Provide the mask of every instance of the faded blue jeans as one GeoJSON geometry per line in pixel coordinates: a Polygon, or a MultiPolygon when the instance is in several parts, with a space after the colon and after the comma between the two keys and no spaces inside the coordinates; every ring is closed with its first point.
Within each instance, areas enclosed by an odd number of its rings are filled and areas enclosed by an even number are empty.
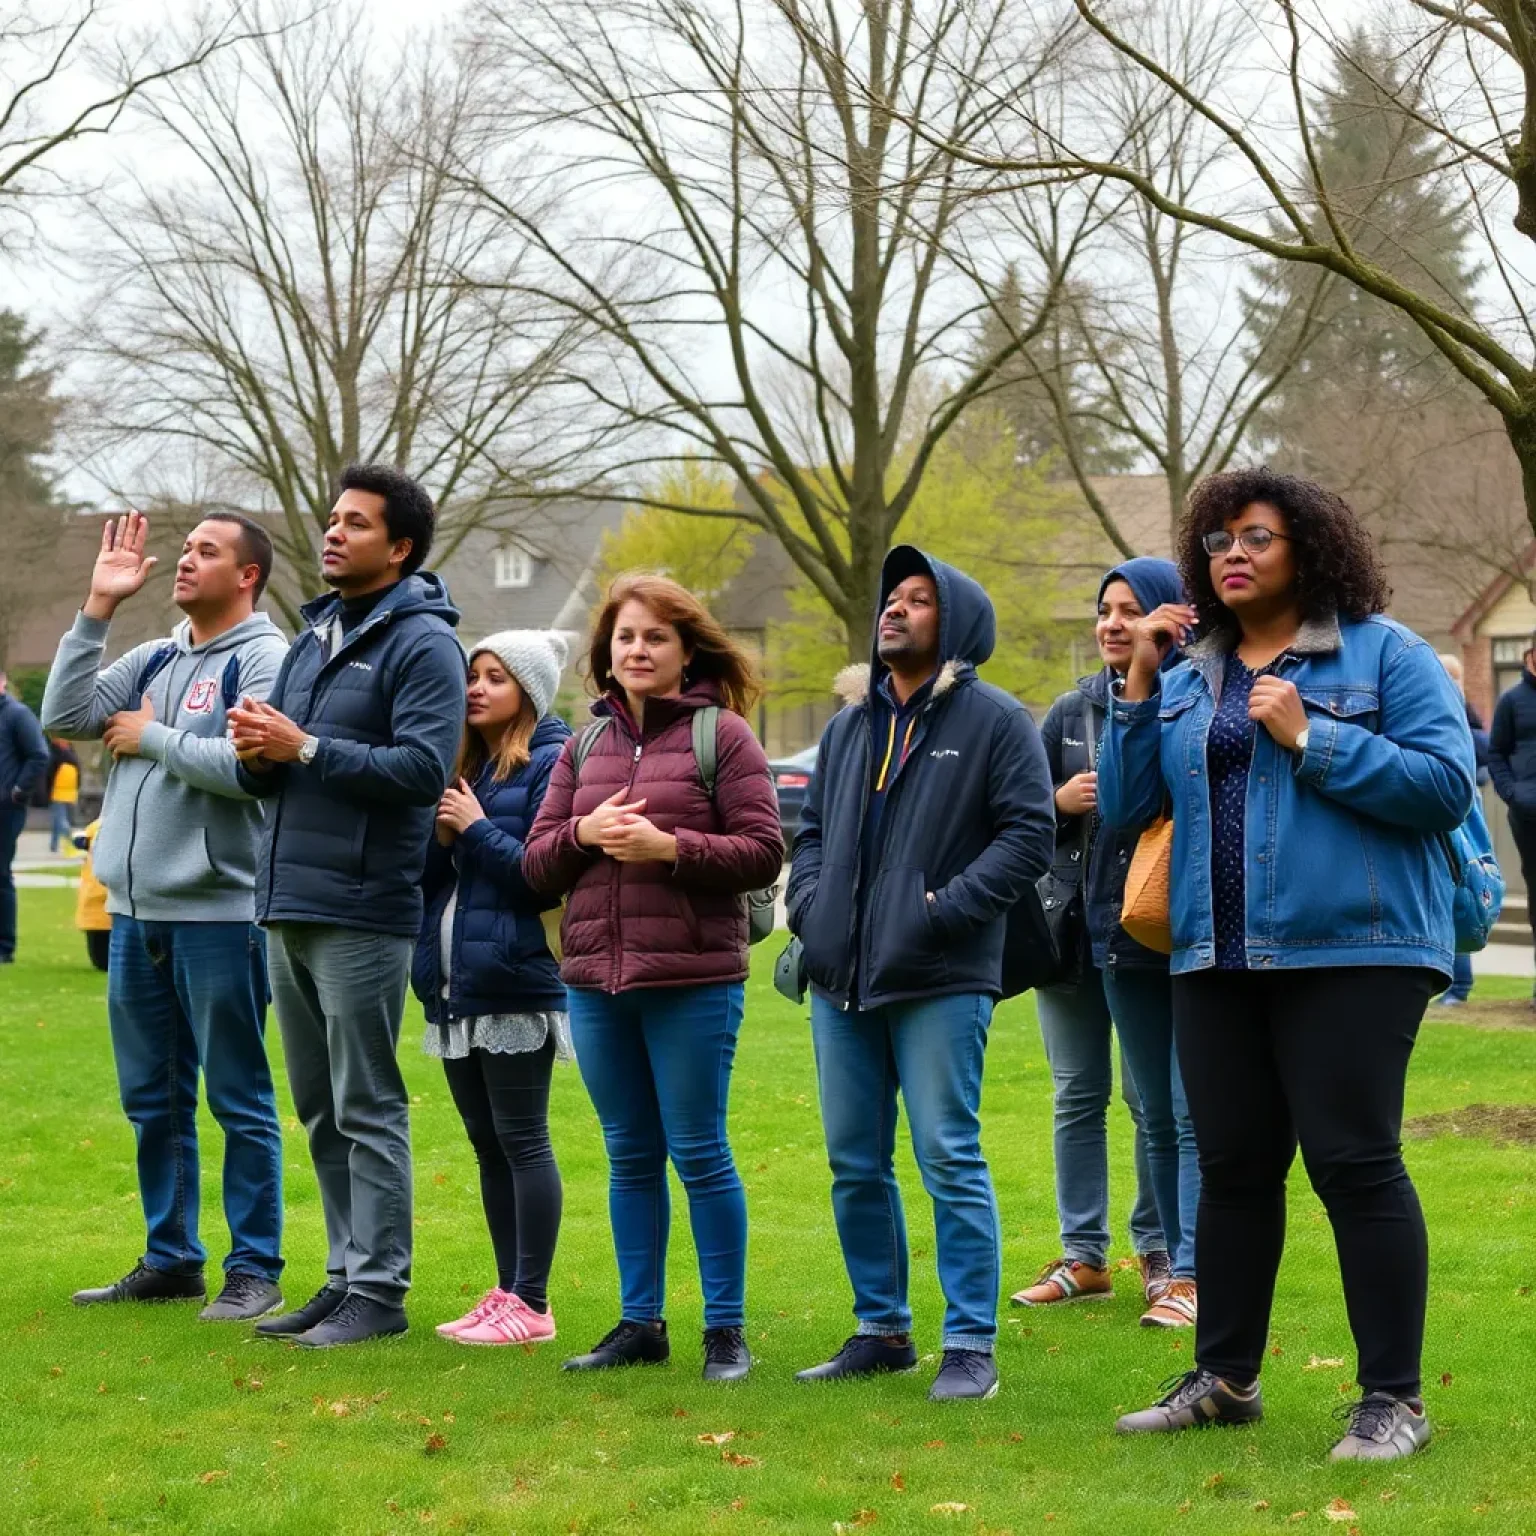
{"type": "MultiPolygon", "coordinates": [[[[1107,1115],[1113,1088],[1112,1042],[1113,1026],[1100,969],[1089,964],[1077,984],[1040,989],[1035,995],[1041,1033],[1053,1082],[1053,1155],[1062,1252],[1066,1258],[1098,1268],[1106,1266],[1110,1241],[1107,1115]]],[[[1136,1254],[1168,1251],[1147,1159],[1140,1099],[1122,1056],[1121,1092],[1133,1120],[1137,1188],[1128,1224],[1136,1254]]]]}
{"type": "Polygon", "coordinates": [[[1170,1255],[1173,1278],[1195,1278],[1195,1224],[1201,1187],[1196,1144],[1173,1042],[1171,977],[1164,969],[1110,967],[1104,971],[1104,991],[1141,1108],[1141,1128],[1146,1168],[1170,1255]]]}
{"type": "Polygon", "coordinates": [[[247,923],[144,922],[114,914],[110,938],[108,989],[109,1025],[123,1109],[136,1135],[138,1184],[147,1231],[146,1265],[160,1271],[183,1274],[201,1272],[207,1256],[199,1237],[200,1187],[196,1114],[200,1067],[210,1110],[224,1132],[223,1205],[232,1243],[223,1268],[276,1280],[284,1267],[280,1251],[283,1213],[281,1136],[264,1036],[267,995],[266,949],[260,930],[247,923]]]}
{"type": "Polygon", "coordinates": [[[570,1025],[579,1068],[601,1123],[610,1167],[609,1205],[621,1286],[622,1318],[637,1322],[656,1321],[664,1316],[666,1259],[671,1217],[666,1165],[669,1157],[685,1189],[699,1264],[706,1328],[744,1325],[747,1218],[744,1190],[727,1140],[726,1111],[736,1043],[744,1008],[744,985],[738,983],[648,988],[612,994],[585,988],[568,989],[570,1025]]]}
{"type": "Polygon", "coordinates": [[[934,1209],[938,1276],[946,1299],[943,1347],[989,1352],[994,1348],[1001,1277],[1000,1222],[990,1174],[981,1150],[979,1113],[984,1059],[993,1003],[986,994],[968,993],[894,1003],[866,1011],[844,1010],[814,994],[811,1013],[821,1109],[833,1179],[833,1210],[861,1334],[903,1335],[913,1327],[908,1295],[910,1261],[903,1204],[894,1169],[898,1088],[906,1108],[918,1168],[934,1209]]]}

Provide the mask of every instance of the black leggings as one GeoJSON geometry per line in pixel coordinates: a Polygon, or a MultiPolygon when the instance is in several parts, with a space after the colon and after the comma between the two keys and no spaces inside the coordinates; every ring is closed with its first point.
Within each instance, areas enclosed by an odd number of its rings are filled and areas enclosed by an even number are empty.
{"type": "Polygon", "coordinates": [[[548,1280],[559,1232],[564,1193],[548,1130],[548,1107],[555,1043],[552,1034],[538,1051],[523,1053],[489,1053],[474,1048],[466,1058],[443,1060],[447,1083],[479,1162],[482,1199],[498,1270],[498,1285],[539,1311],[546,1311],[548,1280]]]}
{"type": "Polygon", "coordinates": [[[1203,971],[1173,978],[1173,1012],[1177,1052],[1198,1148],[1202,1184],[1197,1221],[1196,1268],[1200,1291],[1195,1355],[1200,1367],[1243,1385],[1257,1378],[1266,1349],[1271,1306],[1285,1235],[1285,1181],[1299,1141],[1306,1170],[1332,1224],[1362,1389],[1409,1398],[1418,1395],[1428,1276],[1428,1243],[1422,1208],[1402,1160],[1400,1138],[1407,1067],[1425,1007],[1445,979],[1430,971],[1396,966],[1252,972],[1203,971]]]}

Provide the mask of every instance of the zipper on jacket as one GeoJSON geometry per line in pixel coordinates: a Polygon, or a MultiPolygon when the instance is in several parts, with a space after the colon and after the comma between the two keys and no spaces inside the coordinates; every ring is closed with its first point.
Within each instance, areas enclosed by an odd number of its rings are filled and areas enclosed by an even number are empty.
{"type": "MultiPolygon", "coordinates": [[[[621,988],[623,950],[621,926],[621,895],[622,865],[615,860],[615,869],[611,884],[612,902],[612,930],[617,941],[614,946],[611,970],[612,986],[607,990],[615,996],[621,988]]],[[[626,786],[626,798],[632,793],[643,750],[642,742],[637,741],[634,746],[629,776],[626,786]]]]}
{"type": "MultiPolygon", "coordinates": [[[[141,800],[150,775],[147,770],[141,777],[135,793],[130,819],[130,837],[126,860],[127,894],[130,907],[130,915],[137,921],[137,914],[134,890],[133,857],[136,844],[138,819],[141,800]]],[[[179,714],[179,706],[171,702],[177,698],[176,692],[170,685],[174,682],[175,662],[174,657],[164,672],[166,680],[163,699],[168,708],[168,717],[164,723],[173,727],[179,714]]]]}

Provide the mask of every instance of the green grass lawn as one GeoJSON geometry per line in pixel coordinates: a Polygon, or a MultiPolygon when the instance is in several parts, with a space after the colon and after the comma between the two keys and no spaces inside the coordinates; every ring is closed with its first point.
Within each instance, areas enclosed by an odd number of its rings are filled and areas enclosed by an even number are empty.
{"type": "MultiPolygon", "coordinates": [[[[672,1364],[597,1379],[560,1375],[561,1354],[590,1346],[617,1318],[600,1133],[574,1068],[557,1073],[553,1132],[566,1184],[566,1219],[551,1289],[561,1340],[539,1352],[456,1348],[431,1331],[491,1282],[472,1159],[436,1064],[419,1054],[420,1017],[413,1007],[401,1051],[412,1092],[417,1191],[416,1277],[408,1339],[320,1355],[253,1340],[247,1328],[198,1324],[192,1307],[74,1310],[70,1290],[123,1273],[142,1249],[129,1131],[117,1108],[101,976],[88,969],[66,891],[23,891],[22,961],[0,973],[0,1531],[305,1533],[466,1532],[1136,1532],[1232,1533],[1303,1529],[1380,1532],[1536,1532],[1536,1259],[1532,1247],[1534,1149],[1448,1135],[1410,1142],[1409,1156],[1430,1221],[1433,1267],[1425,1391],[1438,1434],[1427,1454],[1385,1469],[1333,1468],[1325,1461],[1353,1365],[1327,1224],[1299,1174],[1265,1380],[1268,1419],[1260,1428],[1153,1441],[1116,1439],[1112,1420],[1190,1362],[1190,1336],[1138,1330],[1139,1293],[1126,1273],[1112,1302],[1004,1318],[999,1347],[1003,1389],[991,1404],[946,1409],[925,1401],[941,1320],[929,1209],[905,1152],[919,1344],[930,1356],[920,1375],[840,1388],[797,1388],[791,1372],[824,1356],[852,1329],[848,1293],[833,1231],[807,1026],[766,982],[775,943],[760,951],[735,1078],[731,1138],[750,1193],[749,1337],[759,1365],[744,1385],[709,1389],[698,1379],[701,1303],[680,1193],[669,1282],[672,1364]]],[[[1006,1280],[1012,1290],[1055,1252],[1048,1076],[1028,1002],[1005,1006],[994,1024],[985,1103],[986,1141],[1004,1217],[1006,1280]]],[[[1427,1025],[1409,1084],[1411,1114],[1536,1101],[1536,1029],[1427,1025]]],[[[302,1301],[322,1278],[322,1223],[305,1147],[284,1090],[290,1299],[302,1301]]],[[[225,1238],[218,1202],[219,1133],[206,1122],[203,1238],[217,1257],[225,1238]]],[[[1114,1113],[1115,1225],[1123,1232],[1129,1189],[1129,1121],[1114,1113]]],[[[1523,1025],[1524,1010],[1492,1008],[1479,1022],[1523,1025]]],[[[1481,996],[1516,998],[1524,983],[1486,984],[1481,996]]]]}

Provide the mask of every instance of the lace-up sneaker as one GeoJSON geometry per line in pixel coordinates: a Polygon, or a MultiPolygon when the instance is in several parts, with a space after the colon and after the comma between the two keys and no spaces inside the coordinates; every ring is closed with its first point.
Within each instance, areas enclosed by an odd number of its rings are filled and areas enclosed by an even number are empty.
{"type": "Polygon", "coordinates": [[[997,1394],[999,1387],[998,1373],[992,1353],[960,1348],[944,1350],[941,1366],[927,1396],[932,1401],[989,1400],[997,1394]]]}
{"type": "Polygon", "coordinates": [[[645,1323],[624,1319],[601,1340],[591,1352],[566,1360],[562,1366],[562,1370],[577,1371],[609,1369],[632,1365],[652,1365],[666,1362],[670,1355],[670,1346],[665,1322],[661,1320],[645,1323]]]}
{"type": "Polygon", "coordinates": [[[305,1332],[295,1336],[295,1342],[306,1348],[317,1349],[346,1346],[404,1334],[408,1331],[408,1321],[404,1310],[349,1291],[330,1315],[305,1332]]]}
{"type": "Polygon", "coordinates": [[[435,1331],[439,1336],[450,1338],[479,1324],[509,1300],[511,1293],[493,1286],[468,1313],[454,1320],[436,1325],[435,1331]]]}
{"type": "Polygon", "coordinates": [[[346,1295],[345,1288],[326,1284],[301,1307],[292,1312],[268,1318],[256,1324],[255,1332],[258,1337],[279,1338],[295,1337],[306,1332],[331,1315],[340,1305],[346,1295]]]}
{"type": "Polygon", "coordinates": [[[1196,1369],[1163,1384],[1170,1390],[1151,1407],[1124,1415],[1116,1422],[1116,1432],[1123,1434],[1171,1432],[1189,1428],[1202,1428],[1214,1424],[1239,1424],[1256,1422],[1262,1418],[1262,1396],[1257,1380],[1249,1388],[1239,1388],[1202,1369],[1196,1369]]]}
{"type": "Polygon", "coordinates": [[[1332,1448],[1331,1460],[1392,1460],[1410,1456],[1425,1446],[1433,1433],[1421,1401],[1398,1399],[1384,1393],[1372,1392],[1344,1410],[1348,1420],[1348,1433],[1332,1448]]]}
{"type": "Polygon", "coordinates": [[[1138,1255],[1137,1262],[1142,1281],[1145,1300],[1149,1306],[1156,1301],[1171,1279],[1171,1258],[1166,1251],[1157,1250],[1138,1255]]]}
{"type": "Polygon", "coordinates": [[[1170,1279],[1140,1319],[1140,1325],[1144,1327],[1177,1328],[1193,1327],[1198,1319],[1197,1283],[1191,1279],[1170,1279]]]}
{"type": "Polygon", "coordinates": [[[1044,1267],[1033,1284],[1012,1296],[1012,1304],[1025,1307],[1050,1305],[1078,1301],[1111,1294],[1114,1286],[1108,1267],[1096,1267],[1064,1257],[1053,1261],[1044,1267]]]}
{"type": "Polygon", "coordinates": [[[251,1272],[234,1271],[228,1274],[220,1294],[199,1313],[199,1320],[212,1322],[229,1321],[254,1321],[281,1311],[285,1301],[277,1284],[251,1272]]]}
{"type": "Polygon", "coordinates": [[[801,1383],[851,1379],[889,1373],[907,1373],[915,1370],[918,1363],[916,1351],[908,1336],[855,1335],[847,1339],[831,1360],[796,1373],[795,1380],[801,1383]]]}
{"type": "Polygon", "coordinates": [[[513,1293],[503,1293],[503,1301],[486,1312],[479,1321],[450,1336],[456,1342],[472,1345],[491,1346],[542,1343],[557,1337],[552,1312],[537,1313],[513,1293]]]}
{"type": "Polygon", "coordinates": [[[747,1375],[752,1364],[752,1358],[745,1340],[743,1328],[728,1326],[704,1329],[703,1338],[704,1363],[703,1380],[726,1382],[740,1380],[747,1375]]]}
{"type": "Polygon", "coordinates": [[[207,1288],[202,1274],[176,1274],[151,1268],[140,1260],[126,1276],[108,1286],[79,1290],[72,1295],[72,1302],[80,1306],[129,1302],[205,1301],[207,1288]]]}

